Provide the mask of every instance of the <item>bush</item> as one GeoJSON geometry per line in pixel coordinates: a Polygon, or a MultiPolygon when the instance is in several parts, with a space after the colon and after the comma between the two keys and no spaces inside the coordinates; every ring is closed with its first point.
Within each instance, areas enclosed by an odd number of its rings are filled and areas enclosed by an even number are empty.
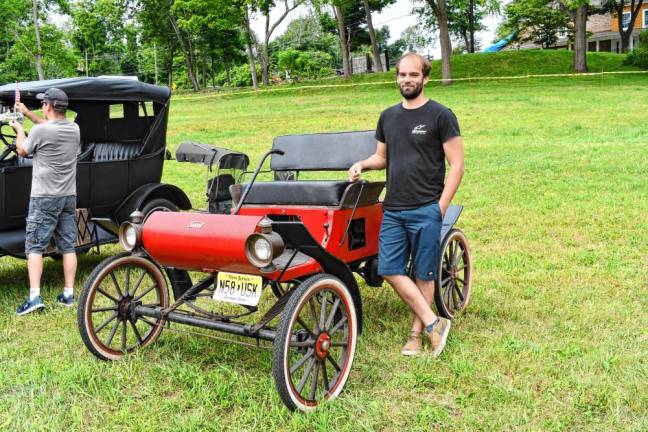
{"type": "Polygon", "coordinates": [[[648,29],[641,32],[639,36],[639,42],[637,48],[633,51],[629,53],[624,61],[624,64],[633,65],[644,69],[648,69],[648,29]]]}
{"type": "MultiPolygon", "coordinates": [[[[230,68],[231,87],[237,87],[252,86],[252,77],[251,77],[249,64],[247,63],[230,68]]],[[[215,78],[216,85],[221,86],[228,86],[226,71],[222,70],[215,78]]],[[[256,69],[257,81],[260,82],[261,78],[261,70],[260,65],[256,64],[256,69]]]]}
{"type": "Polygon", "coordinates": [[[320,78],[332,74],[332,58],[330,54],[320,51],[300,51],[293,49],[289,49],[280,52],[278,55],[278,67],[282,70],[290,70],[292,77],[307,78],[320,78]]]}

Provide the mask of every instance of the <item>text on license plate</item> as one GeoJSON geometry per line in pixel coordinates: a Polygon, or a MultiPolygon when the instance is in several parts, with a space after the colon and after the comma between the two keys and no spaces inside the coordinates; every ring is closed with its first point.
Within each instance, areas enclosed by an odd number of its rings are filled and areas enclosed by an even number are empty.
{"type": "Polygon", "coordinates": [[[252,306],[257,306],[262,292],[262,276],[223,272],[219,272],[216,278],[213,299],[215,300],[252,306]]]}

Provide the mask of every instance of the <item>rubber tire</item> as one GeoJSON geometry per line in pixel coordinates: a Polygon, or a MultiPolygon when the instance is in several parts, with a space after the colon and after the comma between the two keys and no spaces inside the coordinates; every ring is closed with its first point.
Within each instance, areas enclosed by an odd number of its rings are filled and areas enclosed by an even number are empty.
{"type": "MultiPolygon", "coordinates": [[[[94,269],[86,280],[80,294],[78,302],[77,319],[77,323],[82,341],[91,353],[96,357],[102,360],[118,360],[124,357],[125,353],[116,354],[108,352],[94,343],[91,335],[88,330],[86,319],[86,310],[93,305],[89,304],[90,290],[94,282],[98,277],[103,276],[103,272],[115,262],[131,256],[130,252],[124,252],[115,256],[109,257],[100,262],[94,269]]],[[[161,289],[161,297],[160,305],[167,308],[169,304],[169,295],[167,283],[162,273],[156,265],[146,258],[132,256],[133,258],[144,261],[152,268],[156,269],[164,283],[161,289]]],[[[140,348],[148,345],[154,342],[159,336],[162,331],[164,325],[164,321],[159,321],[157,329],[147,338],[140,348]]]]}
{"type": "Polygon", "coordinates": [[[310,277],[299,285],[288,301],[282,313],[280,322],[273,345],[273,375],[279,395],[286,407],[292,411],[296,410],[305,411],[313,411],[319,404],[312,406],[308,406],[295,399],[289,379],[285,362],[290,335],[289,333],[292,326],[295,314],[299,309],[309,292],[319,286],[325,281],[331,281],[342,288],[349,307],[350,337],[351,341],[350,352],[345,375],[340,377],[340,382],[332,395],[324,400],[329,401],[337,397],[344,387],[349,376],[355,353],[358,331],[358,324],[355,306],[351,292],[341,280],[329,274],[323,273],[310,277]]]}
{"type": "Polygon", "coordinates": [[[170,211],[175,212],[180,211],[176,204],[169,200],[165,198],[155,198],[148,201],[142,206],[141,211],[144,215],[144,221],[152,213],[156,211],[170,211]]]}
{"type": "Polygon", "coordinates": [[[453,227],[448,233],[443,240],[440,249],[440,255],[438,265],[438,274],[436,282],[436,288],[434,294],[435,303],[437,310],[442,317],[452,320],[458,314],[465,310],[469,303],[472,291],[472,276],[473,272],[472,259],[469,245],[466,235],[460,230],[453,227]],[[465,247],[468,263],[468,275],[466,283],[467,291],[462,307],[454,312],[449,311],[442,297],[441,286],[443,271],[443,262],[445,251],[451,241],[458,237],[465,247]]]}

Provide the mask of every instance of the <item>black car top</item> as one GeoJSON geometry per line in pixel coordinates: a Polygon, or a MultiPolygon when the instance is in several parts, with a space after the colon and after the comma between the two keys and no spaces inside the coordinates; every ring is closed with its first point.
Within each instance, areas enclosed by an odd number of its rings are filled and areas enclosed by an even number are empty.
{"type": "MultiPolygon", "coordinates": [[[[36,101],[36,94],[41,93],[50,88],[55,87],[63,90],[71,101],[77,100],[82,101],[131,101],[135,102],[144,101],[149,101],[166,104],[171,95],[171,90],[167,87],[162,87],[124,78],[107,78],[79,77],[38,81],[22,82],[18,83],[21,99],[27,105],[36,101]]],[[[0,100],[13,103],[17,84],[11,83],[0,87],[0,100]]]]}

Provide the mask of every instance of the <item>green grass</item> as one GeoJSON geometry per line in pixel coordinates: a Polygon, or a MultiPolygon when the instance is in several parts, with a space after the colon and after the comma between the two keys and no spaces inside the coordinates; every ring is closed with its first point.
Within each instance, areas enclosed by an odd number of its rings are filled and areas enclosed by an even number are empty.
{"type": "MultiPolygon", "coordinates": [[[[408,330],[410,313],[389,287],[370,288],[362,284],[366,329],[360,340],[350,379],[341,396],[312,415],[290,414],[281,404],[271,379],[271,352],[166,331],[154,345],[118,363],[96,361],[80,342],[73,311],[53,307],[53,299],[61,287],[60,264],[48,259],[44,275],[43,294],[49,306],[42,314],[17,319],[12,311],[26,293],[27,281],[24,261],[0,259],[0,429],[15,430],[400,430],[647,430],[648,424],[648,122],[647,76],[607,76],[456,84],[448,87],[428,85],[427,95],[453,108],[461,123],[466,147],[466,173],[456,201],[466,207],[458,224],[470,238],[475,266],[474,294],[467,312],[455,321],[447,348],[440,358],[403,359],[398,353],[408,330]]],[[[202,141],[247,152],[255,164],[271,144],[273,135],[374,128],[380,110],[399,100],[396,88],[388,85],[337,89],[304,89],[286,92],[173,101],[169,126],[169,146],[173,151],[182,140],[202,141]]],[[[188,191],[195,207],[204,207],[205,173],[201,167],[167,161],[163,179],[188,191]]],[[[114,247],[80,259],[78,288],[99,260],[118,250],[114,247]]]]}

